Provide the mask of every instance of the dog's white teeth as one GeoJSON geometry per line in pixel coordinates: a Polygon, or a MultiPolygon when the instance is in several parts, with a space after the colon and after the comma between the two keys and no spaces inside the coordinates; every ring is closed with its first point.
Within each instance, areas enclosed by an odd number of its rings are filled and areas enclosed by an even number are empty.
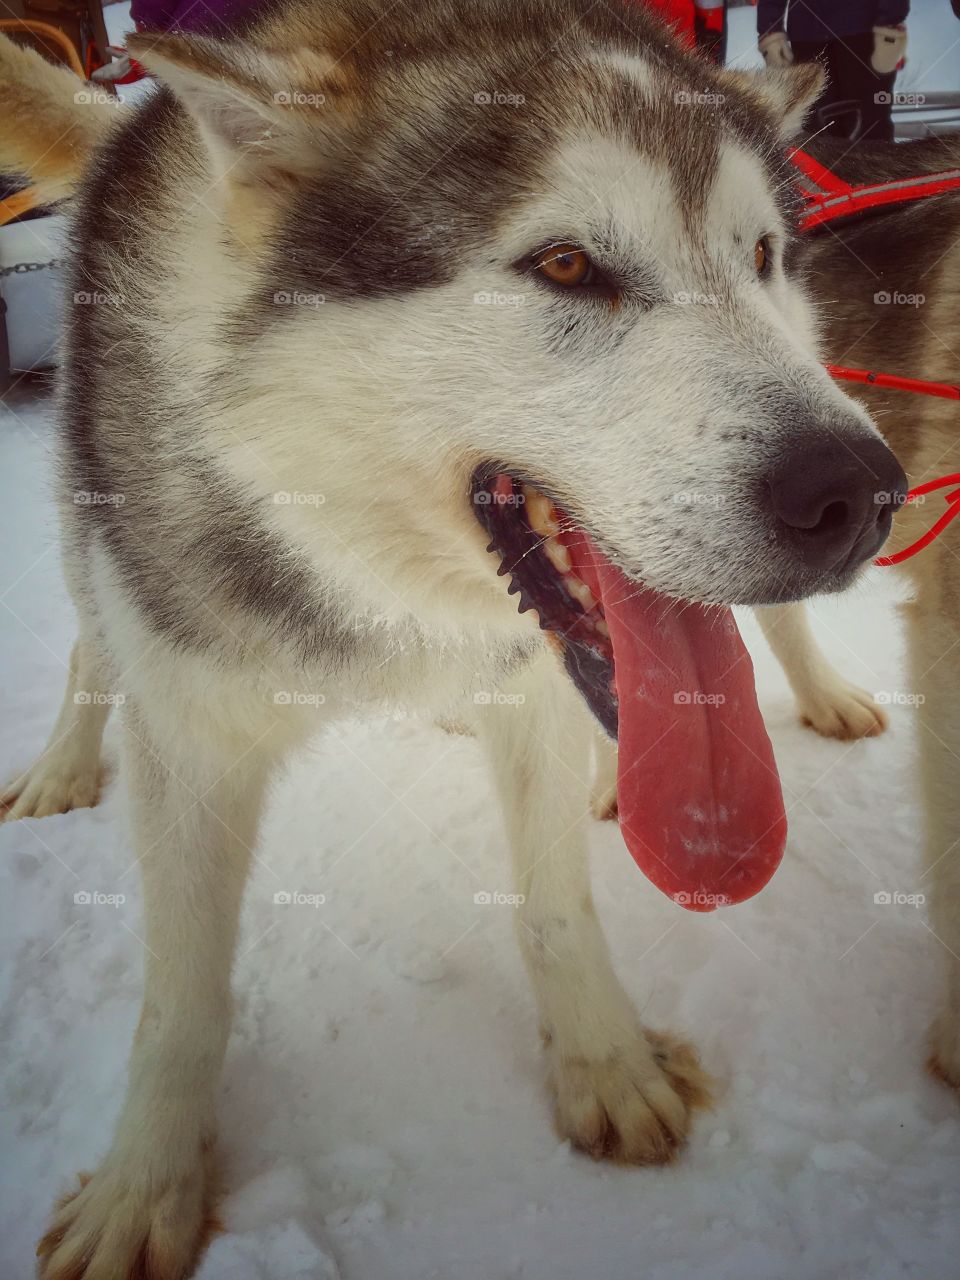
{"type": "Polygon", "coordinates": [[[547,537],[554,537],[560,532],[560,528],[556,511],[552,503],[543,494],[525,485],[523,491],[525,499],[527,520],[531,527],[537,532],[547,537]]]}
{"type": "Polygon", "coordinates": [[[609,627],[603,619],[598,619],[595,624],[595,628],[598,634],[605,639],[609,639],[610,637],[609,627]]]}
{"type": "Polygon", "coordinates": [[[570,572],[572,565],[570,554],[565,545],[554,538],[548,538],[543,547],[546,555],[553,567],[562,574],[566,574],[570,572]]]}
{"type": "Polygon", "coordinates": [[[581,604],[586,612],[596,607],[596,601],[587,585],[573,575],[569,575],[564,578],[564,583],[570,595],[581,604]]]}

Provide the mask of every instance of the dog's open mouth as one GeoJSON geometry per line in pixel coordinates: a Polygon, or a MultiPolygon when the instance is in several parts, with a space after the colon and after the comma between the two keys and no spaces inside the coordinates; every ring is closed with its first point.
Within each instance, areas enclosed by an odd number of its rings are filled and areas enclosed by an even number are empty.
{"type": "Polygon", "coordinates": [[[619,743],[618,802],[621,829],[632,856],[653,883],[680,904],[696,911],[746,900],[765,886],[781,860],[786,837],[786,822],[777,768],[756,700],[752,665],[730,609],[675,600],[629,579],[570,518],[541,491],[507,473],[481,468],[473,476],[471,491],[476,512],[521,611],[534,610],[571,677],[605,731],[619,743]]]}

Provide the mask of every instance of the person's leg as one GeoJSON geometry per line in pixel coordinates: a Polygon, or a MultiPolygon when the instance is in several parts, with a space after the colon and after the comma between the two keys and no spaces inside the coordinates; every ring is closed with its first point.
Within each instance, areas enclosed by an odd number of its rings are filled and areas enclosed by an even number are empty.
{"type": "Polygon", "coordinates": [[[849,116],[838,112],[835,119],[833,109],[835,105],[839,105],[839,94],[837,93],[830,54],[831,46],[826,43],[818,41],[790,41],[795,63],[819,62],[827,72],[827,80],[823,93],[815,105],[814,109],[818,123],[814,124],[811,133],[819,130],[823,125],[827,125],[827,131],[838,136],[847,136],[845,127],[849,125],[849,116]]]}
{"type": "Polygon", "coordinates": [[[831,77],[836,82],[838,99],[854,100],[859,104],[861,123],[857,141],[893,142],[892,106],[896,71],[883,75],[877,73],[871,65],[874,43],[873,31],[847,37],[830,45],[831,77]]]}

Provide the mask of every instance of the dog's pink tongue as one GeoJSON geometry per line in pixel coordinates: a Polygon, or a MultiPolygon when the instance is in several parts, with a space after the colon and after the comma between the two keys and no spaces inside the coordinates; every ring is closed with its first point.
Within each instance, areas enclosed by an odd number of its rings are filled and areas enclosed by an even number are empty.
{"type": "Polygon", "coordinates": [[[763,888],[780,863],[786,839],[786,821],[778,773],[755,695],[753,667],[731,611],[675,602],[631,582],[597,550],[585,535],[566,536],[576,570],[602,603],[613,646],[619,710],[618,809],[625,842],[639,867],[659,889],[688,909],[705,911],[747,899],[763,888]]]}

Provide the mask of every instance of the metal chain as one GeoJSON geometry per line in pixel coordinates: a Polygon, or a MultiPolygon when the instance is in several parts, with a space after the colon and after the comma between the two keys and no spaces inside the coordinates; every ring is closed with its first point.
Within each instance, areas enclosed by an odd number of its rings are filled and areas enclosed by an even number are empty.
{"type": "Polygon", "coordinates": [[[41,271],[50,266],[63,266],[67,265],[66,257],[51,257],[50,262],[17,262],[12,266],[0,266],[0,281],[7,275],[25,275],[30,271],[41,271]]]}

